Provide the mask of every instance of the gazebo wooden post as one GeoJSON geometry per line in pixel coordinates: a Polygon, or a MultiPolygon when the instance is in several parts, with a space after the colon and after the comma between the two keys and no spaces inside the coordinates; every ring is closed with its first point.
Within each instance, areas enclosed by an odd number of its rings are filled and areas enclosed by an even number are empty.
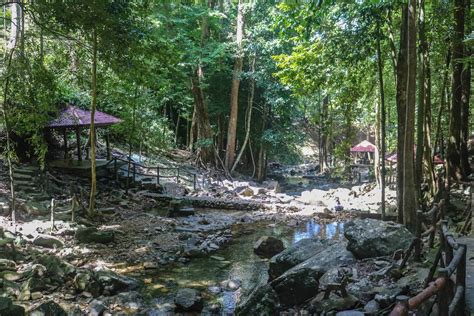
{"type": "Polygon", "coordinates": [[[109,160],[110,162],[111,158],[110,141],[109,136],[109,131],[110,130],[106,129],[105,137],[106,145],[107,156],[107,160],[109,160]]]}
{"type": "Polygon", "coordinates": [[[67,133],[67,128],[64,128],[63,131],[64,147],[64,159],[67,159],[68,157],[68,150],[67,133]]]}
{"type": "Polygon", "coordinates": [[[82,161],[81,145],[80,136],[80,128],[78,127],[76,127],[76,136],[77,148],[77,152],[78,160],[81,161],[82,161]]]}

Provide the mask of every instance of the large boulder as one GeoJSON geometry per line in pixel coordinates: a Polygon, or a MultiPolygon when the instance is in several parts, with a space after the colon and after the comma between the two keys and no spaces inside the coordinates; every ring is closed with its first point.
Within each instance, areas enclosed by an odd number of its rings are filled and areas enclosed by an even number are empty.
{"type": "Polygon", "coordinates": [[[0,296],[0,315],[10,315],[21,316],[25,315],[25,311],[24,307],[17,305],[12,304],[12,300],[9,298],[0,296]]]}
{"type": "Polygon", "coordinates": [[[270,258],[284,250],[284,246],[282,241],[274,237],[270,236],[262,236],[254,245],[254,253],[263,258],[270,258]]]}
{"type": "Polygon", "coordinates": [[[61,306],[54,302],[54,301],[50,300],[43,303],[32,310],[29,315],[34,316],[67,316],[67,314],[61,306]]]}
{"type": "Polygon", "coordinates": [[[352,264],[356,261],[353,254],[346,250],[345,243],[335,243],[312,257],[287,271],[282,275],[270,283],[270,284],[277,294],[282,305],[288,306],[292,306],[300,304],[313,297],[318,293],[319,285],[319,280],[323,274],[327,272],[330,268],[352,264]]]}
{"type": "Polygon", "coordinates": [[[80,243],[99,243],[106,244],[111,242],[114,241],[114,232],[112,231],[99,231],[97,228],[93,227],[87,227],[85,228],[80,228],[76,231],[75,235],[75,239],[80,243]]]}
{"type": "Polygon", "coordinates": [[[134,290],[138,287],[138,282],[134,279],[117,274],[112,271],[103,270],[96,272],[95,276],[101,288],[103,288],[105,292],[106,290],[108,295],[112,295],[116,294],[120,292],[134,290]]]}
{"type": "Polygon", "coordinates": [[[244,315],[242,316],[251,315],[255,315],[268,316],[277,314],[278,309],[279,311],[280,305],[279,298],[274,290],[268,283],[257,288],[250,294],[246,300],[242,302],[236,307],[235,311],[235,315],[244,315]]]}
{"type": "Polygon", "coordinates": [[[360,259],[392,255],[396,250],[408,248],[415,237],[402,225],[392,222],[388,222],[372,219],[357,219],[346,224],[344,234],[348,241],[347,249],[353,253],[356,258],[360,259]]]}
{"type": "Polygon", "coordinates": [[[183,288],[185,289],[180,289],[177,293],[175,298],[176,312],[200,312],[203,308],[203,303],[202,298],[198,290],[187,288],[183,288]]]}
{"type": "Polygon", "coordinates": [[[278,277],[288,270],[297,265],[310,258],[318,253],[322,251],[329,246],[335,243],[334,241],[316,238],[307,238],[299,241],[271,258],[269,265],[269,274],[271,279],[274,279],[278,277]]]}
{"type": "Polygon", "coordinates": [[[57,257],[52,255],[43,255],[38,257],[34,262],[38,265],[33,266],[33,273],[38,275],[37,271],[44,267],[46,270],[46,276],[51,278],[56,281],[61,283],[64,277],[73,275],[77,269],[68,262],[64,261],[57,257]]]}
{"type": "Polygon", "coordinates": [[[59,248],[64,246],[64,243],[59,239],[55,237],[47,235],[40,234],[33,240],[33,244],[39,246],[47,248],[59,248]]]}

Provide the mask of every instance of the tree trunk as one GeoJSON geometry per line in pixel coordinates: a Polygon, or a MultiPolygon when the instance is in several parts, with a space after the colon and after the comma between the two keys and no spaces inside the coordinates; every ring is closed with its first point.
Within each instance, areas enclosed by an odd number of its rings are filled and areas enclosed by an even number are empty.
{"type": "Polygon", "coordinates": [[[7,111],[8,103],[8,93],[11,75],[10,74],[12,60],[16,45],[11,48],[9,53],[7,56],[5,74],[6,74],[4,84],[2,109],[2,117],[4,122],[6,141],[6,158],[8,166],[8,171],[10,183],[10,199],[11,197],[10,212],[11,220],[13,227],[15,233],[16,231],[16,199],[14,177],[14,171],[12,163],[13,149],[11,141],[10,129],[10,125],[7,111]]]}
{"type": "MultiPolygon", "coordinates": [[[[440,104],[438,112],[436,129],[435,136],[435,140],[432,153],[434,157],[436,148],[440,149],[440,153],[444,151],[444,147],[441,143],[442,135],[442,117],[446,107],[447,101],[447,93],[448,81],[450,64],[451,52],[449,48],[446,54],[446,59],[445,68],[443,76],[443,81],[440,93],[440,104]]],[[[444,155],[440,156],[444,159],[444,155]]]]}
{"type": "Polygon", "coordinates": [[[231,90],[230,112],[227,137],[227,141],[225,161],[225,166],[230,171],[234,163],[235,155],[237,131],[238,105],[238,100],[240,81],[240,77],[243,65],[243,57],[242,44],[244,28],[243,13],[243,8],[241,0],[239,0],[238,5],[237,24],[236,33],[237,55],[235,60],[233,74],[231,90]]]}
{"type": "Polygon", "coordinates": [[[231,173],[234,171],[242,156],[242,155],[245,150],[250,138],[251,124],[252,113],[255,88],[255,81],[254,76],[255,72],[256,54],[254,54],[251,61],[250,66],[250,70],[251,74],[249,91],[248,104],[245,126],[246,130],[244,141],[241,147],[233,166],[232,165],[231,173]]]}
{"type": "Polygon", "coordinates": [[[402,22],[400,36],[400,43],[397,64],[397,86],[396,97],[398,118],[397,141],[397,197],[398,219],[399,223],[403,223],[404,213],[404,198],[405,188],[404,184],[405,180],[403,171],[405,167],[404,164],[405,161],[404,156],[405,128],[406,114],[406,109],[407,71],[408,66],[407,61],[407,31],[408,19],[407,12],[408,8],[406,4],[404,4],[402,10],[402,22]]]}
{"type": "Polygon", "coordinates": [[[14,1],[13,0],[11,4],[10,2],[10,12],[11,16],[10,31],[9,39],[7,43],[7,49],[12,49],[16,48],[18,40],[20,39],[21,30],[22,22],[21,24],[22,18],[22,10],[21,8],[18,0],[14,1]]]}
{"type": "MultiPolygon", "coordinates": [[[[469,106],[471,83],[471,66],[470,62],[463,63],[463,69],[461,77],[461,84],[462,88],[461,97],[461,106],[462,110],[461,115],[462,120],[461,123],[461,144],[460,148],[461,152],[461,163],[464,176],[471,174],[471,170],[469,160],[469,155],[467,146],[469,138],[469,106]]],[[[464,39],[464,34],[470,34],[470,0],[464,0],[465,6],[465,28],[463,37],[464,39]]],[[[470,61],[470,47],[469,47],[463,43],[463,57],[470,61]]]]}
{"type": "Polygon", "coordinates": [[[97,38],[97,33],[95,29],[93,31],[93,45],[92,74],[91,79],[92,87],[91,96],[92,100],[91,105],[90,138],[91,160],[91,186],[89,206],[88,211],[88,215],[91,217],[95,214],[95,197],[97,188],[96,187],[96,144],[95,121],[95,115],[97,99],[97,45],[98,47],[97,38]]]}
{"type": "Polygon", "coordinates": [[[415,173],[413,157],[414,157],[414,140],[415,120],[416,98],[416,72],[417,68],[416,21],[416,0],[409,0],[408,9],[408,29],[407,33],[408,47],[407,69],[408,67],[406,109],[405,123],[404,154],[404,192],[403,213],[405,226],[412,232],[416,233],[416,210],[418,209],[417,196],[417,189],[415,185],[415,173]]]}
{"type": "Polygon", "coordinates": [[[424,52],[426,49],[424,46],[424,0],[419,1],[420,6],[419,23],[420,49],[420,57],[421,61],[420,66],[420,72],[418,75],[418,87],[419,85],[418,94],[418,102],[416,130],[416,143],[415,166],[415,174],[416,176],[415,181],[418,197],[421,202],[421,184],[423,181],[423,163],[424,141],[424,130],[425,108],[425,84],[424,86],[425,78],[425,73],[424,52]]]}
{"type": "MultiPolygon", "coordinates": [[[[204,74],[201,61],[199,58],[197,68],[193,73],[191,77],[191,88],[194,99],[194,108],[190,134],[190,149],[197,141],[199,144],[198,153],[198,157],[203,164],[211,164],[216,165],[215,158],[215,151],[213,141],[213,135],[210,123],[207,105],[205,101],[204,92],[202,87],[204,78],[204,74]]],[[[201,49],[203,49],[209,34],[209,30],[208,15],[203,15],[201,23],[201,49]]],[[[207,6],[211,5],[207,2],[207,6]]]]}
{"type": "Polygon", "coordinates": [[[131,130],[129,136],[129,146],[128,157],[127,174],[126,189],[126,193],[128,193],[128,191],[130,184],[131,159],[133,144],[133,138],[135,134],[136,128],[136,110],[138,94],[138,85],[136,85],[135,90],[134,100],[132,110],[132,123],[131,130]]]}
{"type": "Polygon", "coordinates": [[[375,103],[375,114],[376,118],[375,131],[375,141],[376,149],[374,153],[374,171],[376,182],[378,188],[381,188],[382,177],[380,160],[382,156],[381,153],[381,104],[380,100],[376,100],[375,103]]]}
{"type": "Polygon", "coordinates": [[[464,58],[463,50],[464,22],[464,0],[454,0],[454,12],[455,30],[452,43],[453,65],[452,90],[452,100],[449,125],[449,133],[447,153],[447,185],[449,189],[449,180],[452,178],[458,180],[465,178],[461,166],[461,136],[462,114],[462,77],[463,65],[460,59],[464,58]]]}
{"type": "Polygon", "coordinates": [[[431,107],[431,74],[429,48],[425,32],[426,27],[425,6],[425,0],[420,0],[420,45],[422,65],[421,66],[422,73],[420,76],[420,82],[419,86],[420,94],[420,98],[419,102],[424,104],[423,105],[424,114],[422,118],[423,130],[423,142],[422,157],[419,158],[422,160],[420,182],[423,177],[426,179],[431,197],[435,195],[437,188],[433,159],[431,140],[432,110],[431,107]]]}
{"type": "Polygon", "coordinates": [[[203,91],[201,87],[202,81],[202,68],[198,67],[195,77],[192,78],[192,88],[195,104],[194,120],[195,128],[195,137],[197,142],[200,142],[198,152],[199,157],[204,164],[215,164],[215,155],[213,143],[213,136],[210,124],[208,110],[204,97],[203,91]]]}
{"type": "Polygon", "coordinates": [[[322,101],[322,106],[320,124],[321,128],[320,129],[321,138],[319,151],[319,155],[320,171],[325,172],[329,168],[328,163],[328,128],[329,130],[328,123],[328,114],[329,96],[326,95],[322,101]]]}
{"type": "Polygon", "coordinates": [[[380,137],[381,153],[380,152],[381,160],[381,177],[380,181],[381,189],[381,212],[382,220],[385,220],[385,184],[386,170],[385,166],[386,144],[386,120],[385,99],[384,92],[383,69],[383,63],[381,53],[380,43],[381,37],[380,27],[378,24],[377,49],[377,56],[378,72],[379,82],[380,104],[380,129],[381,133],[380,137]]]}
{"type": "Polygon", "coordinates": [[[268,112],[269,112],[267,104],[264,104],[263,107],[262,113],[262,117],[261,122],[262,120],[261,131],[261,135],[258,158],[257,175],[257,181],[262,181],[265,179],[266,175],[266,148],[264,138],[264,133],[266,129],[267,120],[268,112]]]}

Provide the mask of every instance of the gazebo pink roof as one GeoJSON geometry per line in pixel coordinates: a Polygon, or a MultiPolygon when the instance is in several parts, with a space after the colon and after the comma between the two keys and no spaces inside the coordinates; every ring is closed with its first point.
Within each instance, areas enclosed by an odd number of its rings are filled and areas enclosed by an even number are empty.
{"type": "MultiPolygon", "coordinates": [[[[386,155],[385,158],[385,160],[393,163],[397,163],[397,152],[394,152],[394,153],[386,155]]],[[[444,162],[440,157],[439,155],[435,155],[434,157],[433,155],[433,160],[434,164],[439,165],[444,164],[444,162]]]]}
{"type": "Polygon", "coordinates": [[[366,140],[363,141],[350,149],[350,152],[368,152],[372,153],[376,151],[376,146],[368,141],[366,140]]]}
{"type": "MultiPolygon", "coordinates": [[[[91,118],[91,112],[71,105],[68,105],[65,109],[61,111],[59,117],[51,121],[47,126],[49,128],[69,128],[86,127],[90,126],[91,118]]],[[[97,110],[96,109],[94,122],[97,127],[102,127],[122,122],[120,119],[113,116],[97,110]]]]}

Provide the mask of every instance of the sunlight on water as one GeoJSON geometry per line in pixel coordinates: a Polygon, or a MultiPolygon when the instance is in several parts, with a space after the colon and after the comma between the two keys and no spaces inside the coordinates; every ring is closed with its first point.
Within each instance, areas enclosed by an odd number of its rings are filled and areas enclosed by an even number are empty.
{"type": "Polygon", "coordinates": [[[293,234],[293,244],[305,238],[309,238],[317,236],[323,239],[329,239],[340,240],[344,238],[343,231],[344,227],[344,223],[335,222],[324,225],[319,224],[313,220],[310,220],[306,223],[304,228],[298,227],[295,230],[293,234]]]}
{"type": "Polygon", "coordinates": [[[232,230],[234,238],[227,246],[213,254],[226,259],[223,261],[215,260],[208,257],[202,258],[194,258],[189,264],[164,267],[153,276],[153,281],[146,289],[154,298],[161,299],[165,296],[172,300],[169,294],[186,287],[194,288],[207,293],[209,286],[220,286],[221,282],[227,280],[236,280],[241,284],[240,289],[236,291],[225,289],[212,300],[219,302],[222,307],[224,313],[232,313],[238,303],[239,297],[247,295],[258,286],[267,282],[268,278],[268,262],[260,258],[253,253],[253,245],[260,237],[266,235],[273,236],[282,240],[286,247],[303,239],[317,236],[323,239],[330,239],[339,240],[343,238],[344,223],[336,222],[325,224],[320,224],[313,220],[309,220],[295,227],[287,225],[274,225],[270,223],[260,223],[240,225],[235,225],[232,230]]]}

